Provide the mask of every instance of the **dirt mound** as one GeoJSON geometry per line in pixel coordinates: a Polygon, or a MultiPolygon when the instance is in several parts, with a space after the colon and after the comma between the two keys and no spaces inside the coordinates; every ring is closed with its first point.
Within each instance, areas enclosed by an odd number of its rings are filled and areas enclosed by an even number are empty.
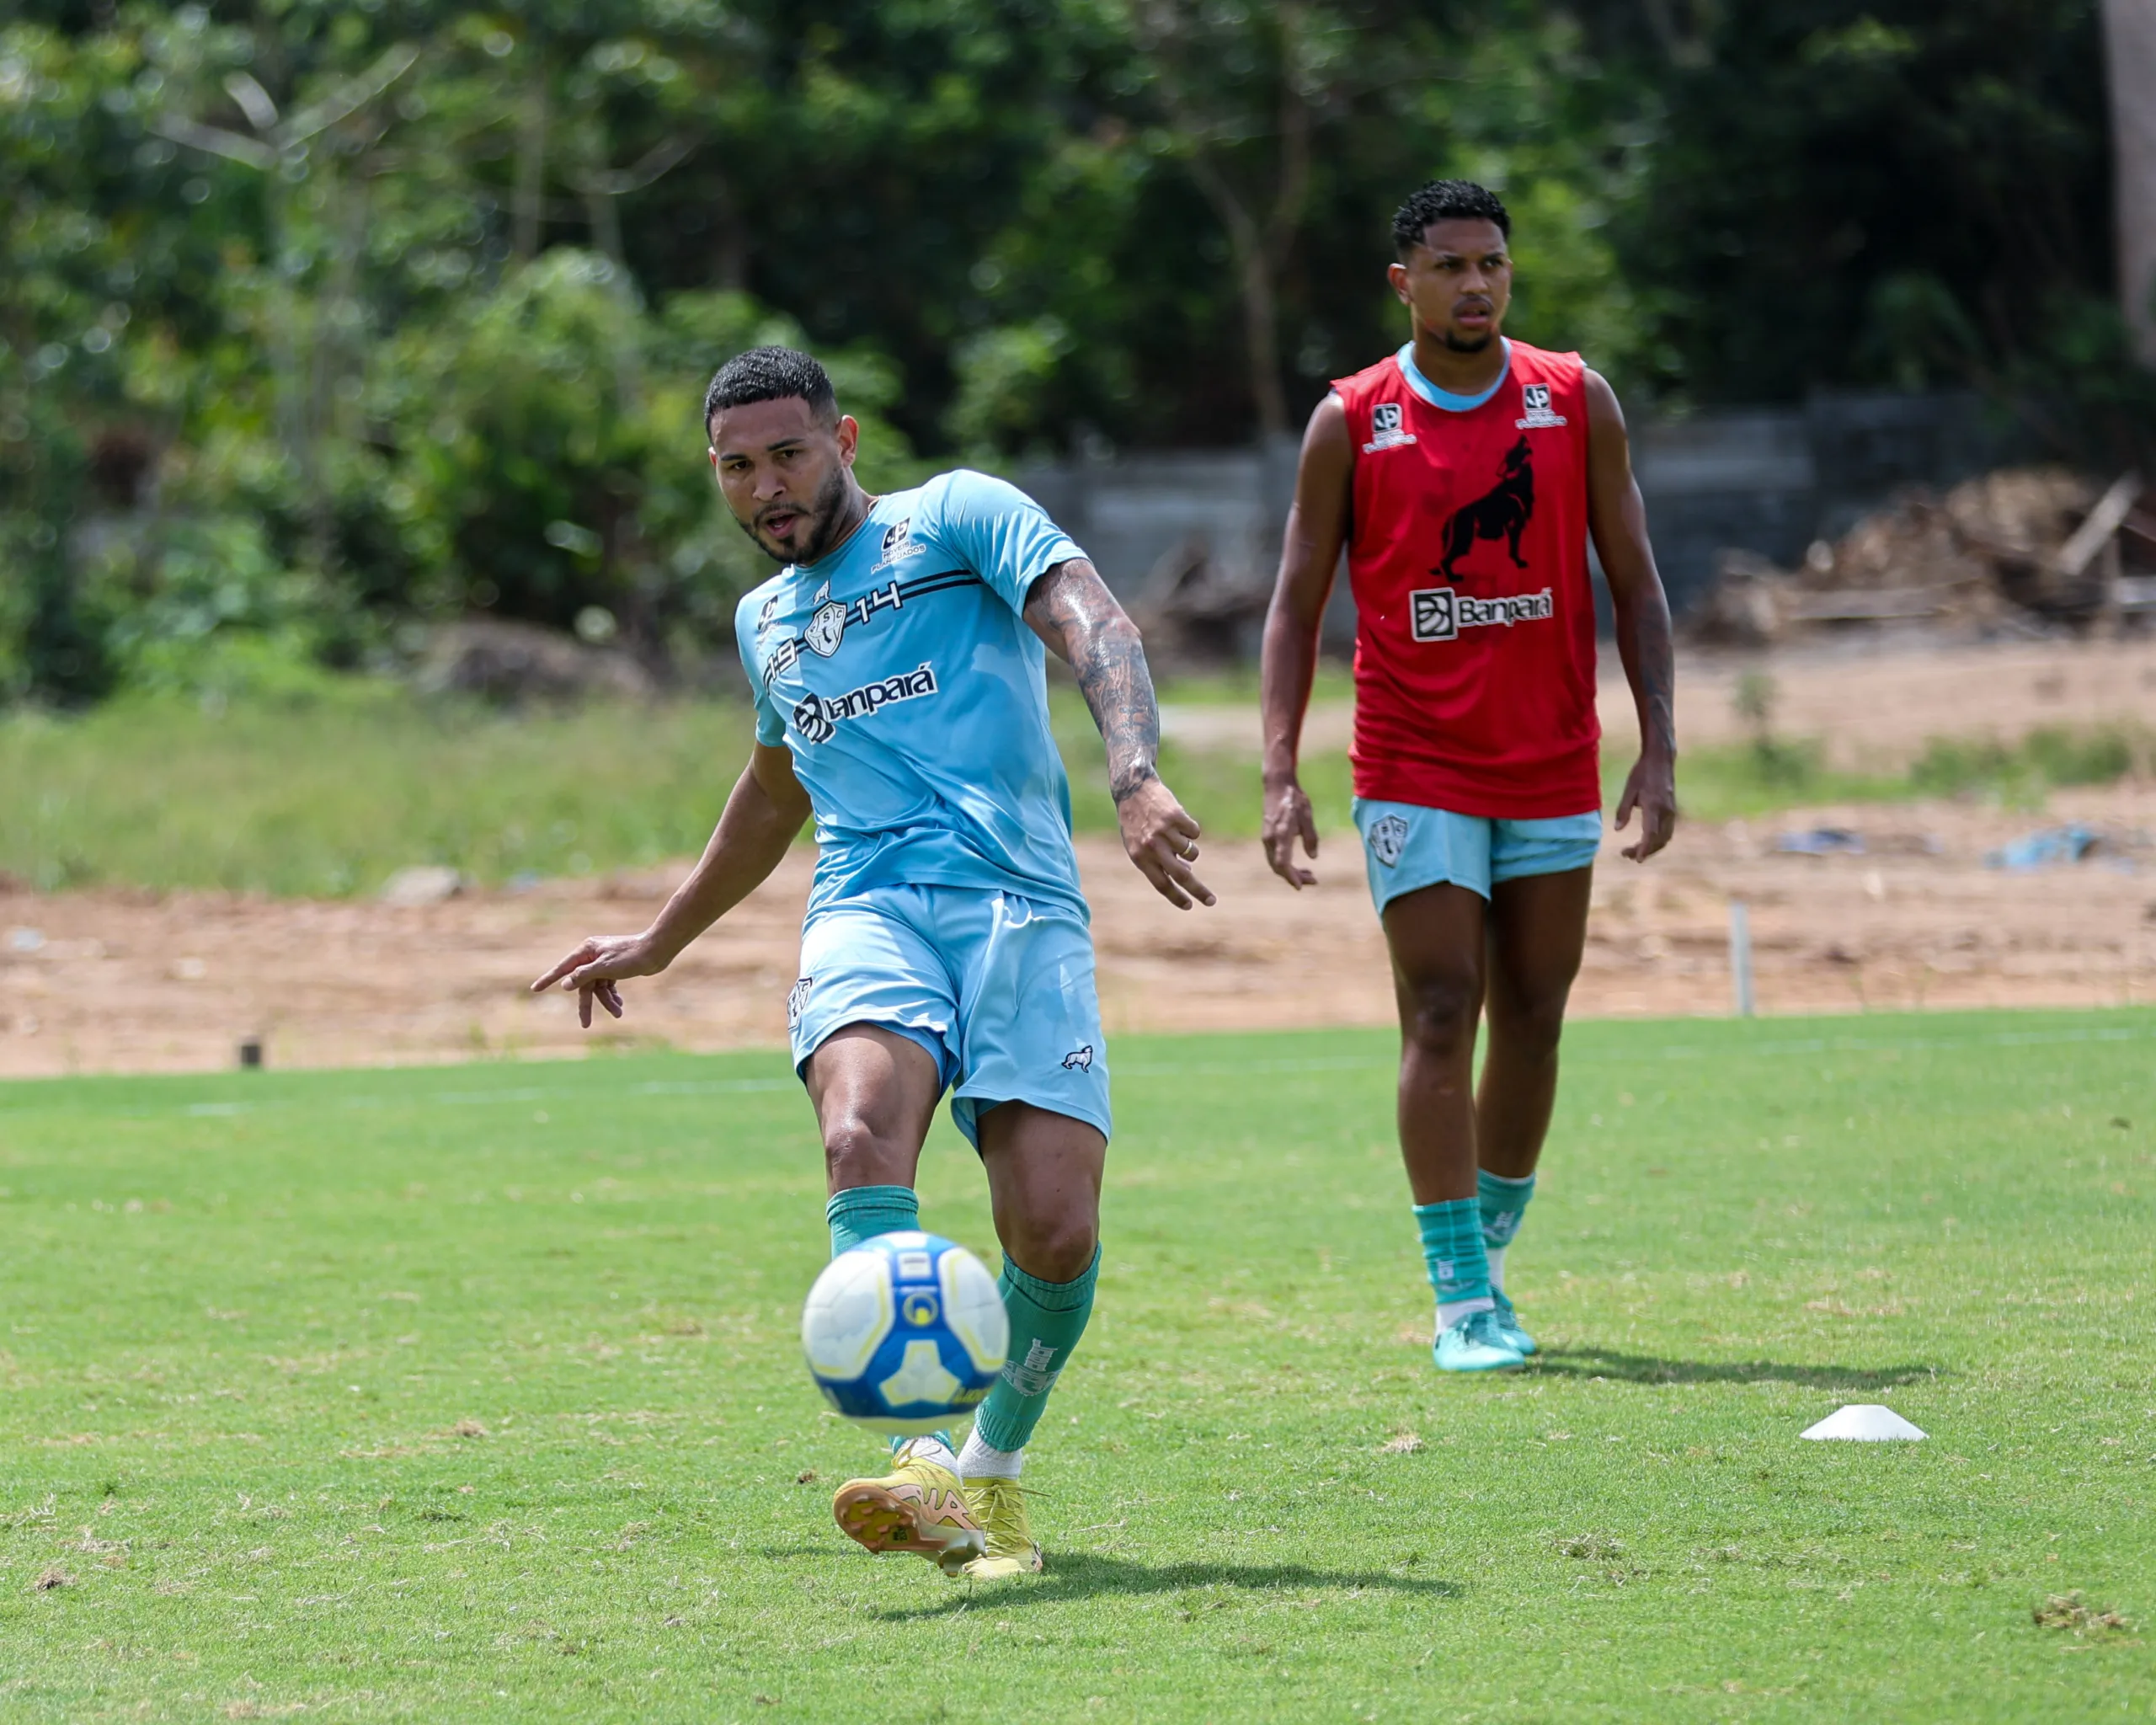
{"type": "Polygon", "coordinates": [[[1799,569],[1788,571],[1748,551],[1725,552],[1716,581],[1687,621],[1693,638],[1706,644],[1754,645],[1782,641],[1811,627],[1922,622],[1961,632],[1985,633],[2032,621],[2085,621],[2111,602],[2117,569],[2094,567],[2104,542],[2133,521],[2127,510],[2131,490],[2111,498],[2085,477],[2058,467],[2002,470],[1965,482],[1943,496],[1913,490],[1859,522],[1838,542],[1815,542],[1799,569]],[[2112,505],[2095,545],[2076,546],[2076,532],[2095,511],[2112,505]]]}

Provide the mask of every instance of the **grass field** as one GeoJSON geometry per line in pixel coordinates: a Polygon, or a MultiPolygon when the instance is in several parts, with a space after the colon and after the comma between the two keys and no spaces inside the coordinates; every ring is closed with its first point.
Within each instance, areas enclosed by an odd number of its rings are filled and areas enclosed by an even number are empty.
{"type": "MultiPolygon", "coordinates": [[[[175,695],[132,697],[77,717],[0,713],[0,868],[43,890],[102,884],[333,897],[372,892],[395,869],[417,863],[451,864],[483,884],[652,865],[700,851],[750,744],[745,704],[700,701],[510,714],[466,702],[423,699],[391,681],[315,675],[280,694],[256,693],[220,704],[175,695]]],[[[2036,809],[2053,785],[2105,782],[2148,767],[2150,739],[2123,731],[2040,731],[2017,745],[1937,743],[1904,774],[1835,771],[1802,740],[1688,751],[1679,784],[1690,819],[1708,823],[1828,803],[1976,793],[2036,809]]],[[[1257,756],[1192,751],[1166,746],[1162,773],[1214,837],[1254,836],[1261,819],[1262,777],[1257,756]]],[[[1075,689],[1058,686],[1051,700],[1056,732],[1071,773],[1074,817],[1081,832],[1115,829],[1100,742],[1075,689]]],[[[1346,755],[1331,751],[1305,759],[1303,777],[1327,831],[1348,826],[1351,785],[1346,755]]],[[[1179,703],[1256,705],[1252,676],[1171,685],[1163,693],[1179,703]]],[[[1605,800],[1613,806],[1629,763],[1628,740],[1613,738],[1605,761],[1605,800]]],[[[1318,697],[1346,699],[1345,676],[1328,666],[1318,697]]]]}
{"type": "MultiPolygon", "coordinates": [[[[826,1252],[806,1105],[776,1056],[642,1056],[550,1065],[20,1084],[0,1089],[0,1716],[12,1721],[215,1718],[636,1720],[2081,1720],[2155,1712],[2156,1493],[2151,1225],[2156,1219],[2156,1013],[1579,1025],[1540,1196],[1511,1263],[1513,1288],[1549,1352],[1519,1376],[1438,1382],[1427,1364],[1428,1299],[1390,1136],[1390,1039],[1365,1033],[1121,1042],[1100,1312],[1033,1450],[1049,1573],[1001,1591],[947,1582],[915,1558],[871,1559],[830,1526],[830,1487],[875,1460],[872,1443],[818,1412],[792,1337],[800,1299],[826,1252]],[[1921,1445],[1807,1445],[1796,1434],[1842,1402],[1885,1401],[1931,1434],[1921,1445]]],[[[921,1178],[926,1220],[985,1250],[991,1244],[978,1171],[941,1124],[921,1178]]]]}

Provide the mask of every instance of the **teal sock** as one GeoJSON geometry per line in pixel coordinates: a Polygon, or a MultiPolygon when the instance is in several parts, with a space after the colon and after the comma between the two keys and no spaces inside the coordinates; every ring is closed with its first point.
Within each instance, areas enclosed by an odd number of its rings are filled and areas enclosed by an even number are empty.
{"type": "Polygon", "coordinates": [[[843,1190],[833,1195],[827,1203],[826,1214],[834,1257],[883,1233],[918,1230],[919,1226],[918,1199],[911,1188],[893,1185],[872,1185],[843,1190]]]}
{"type": "Polygon", "coordinates": [[[1023,1450],[1042,1415],[1055,1383],[1086,1327],[1093,1305],[1100,1254],[1097,1246],[1092,1261],[1079,1278],[1064,1284],[1049,1283],[1030,1275],[1006,1257],[999,1284],[1011,1323],[1006,1365],[975,1418],[974,1434],[982,1443],[1005,1453],[1023,1450]]]}
{"type": "MultiPolygon", "coordinates": [[[[833,1195],[827,1202],[826,1215],[834,1258],[876,1236],[890,1232],[916,1231],[919,1227],[917,1194],[910,1188],[894,1185],[875,1185],[847,1189],[833,1195]]],[[[940,1430],[928,1435],[949,1450],[953,1444],[950,1432],[940,1430]]],[[[911,1439],[894,1436],[889,1446],[895,1455],[911,1439]]]]}
{"type": "Polygon", "coordinates": [[[1492,1292],[1502,1294],[1505,1252],[1518,1232],[1535,1188],[1535,1178],[1512,1178],[1478,1171],[1478,1202],[1492,1292]]]}
{"type": "Polygon", "coordinates": [[[1428,1275],[1438,1300],[1440,1327],[1446,1327],[1470,1311],[1486,1309],[1492,1304],[1487,1262],[1477,1199],[1463,1199],[1413,1207],[1421,1233],[1428,1275]]]}

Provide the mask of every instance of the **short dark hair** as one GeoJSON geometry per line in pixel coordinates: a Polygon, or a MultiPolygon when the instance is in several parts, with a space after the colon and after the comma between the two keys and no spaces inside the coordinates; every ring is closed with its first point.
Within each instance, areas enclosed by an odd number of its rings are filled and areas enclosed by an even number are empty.
{"type": "Polygon", "coordinates": [[[1435,222],[1456,219],[1486,220],[1493,222],[1508,240],[1511,218],[1497,195],[1480,184],[1463,180],[1444,179],[1427,182],[1403,203],[1393,218],[1393,237],[1398,254],[1404,259],[1413,247],[1426,243],[1426,229],[1435,222]]]}
{"type": "Polygon", "coordinates": [[[767,345],[747,350],[724,362],[715,373],[707,390],[703,404],[703,425],[707,434],[714,415],[723,409],[757,402],[800,397],[820,420],[833,420],[838,416],[835,393],[828,372],[813,356],[784,346],[767,345]]]}

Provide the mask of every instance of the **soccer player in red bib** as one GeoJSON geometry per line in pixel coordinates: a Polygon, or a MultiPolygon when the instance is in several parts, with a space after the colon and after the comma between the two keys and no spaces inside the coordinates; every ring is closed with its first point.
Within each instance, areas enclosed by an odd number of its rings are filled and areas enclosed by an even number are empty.
{"type": "Polygon", "coordinates": [[[1390,286],[1412,317],[1412,339],[1394,355],[1336,384],[1309,421],[1263,649],[1266,852],[1273,869],[1297,889],[1315,884],[1295,846],[1315,860],[1319,836],[1296,767],[1322,614],[1343,545],[1358,615],[1353,757],[1355,818],[1392,963],[1402,1039],[1397,1126],[1437,1307],[1434,1361],[1448,1372],[1517,1368],[1536,1348],[1505,1293],[1504,1258],[1528,1204],[1554,1101],[1561,1024],[1584,945],[1592,866],[1601,839],[1594,611],[1587,551],[1591,536],[1613,600],[1617,644],[1637,709],[1642,748],[1614,812],[1620,830],[1638,813],[1642,827],[1625,856],[1641,862],[1667,845],[1676,825],[1671,626],[1614,392],[1575,354],[1546,352],[1502,335],[1513,277],[1508,212],[1492,192],[1463,181],[1424,185],[1395,216],[1390,286]],[[1489,1042],[1478,1091],[1472,1070],[1478,1027],[1486,1017],[1489,1042]]]}

